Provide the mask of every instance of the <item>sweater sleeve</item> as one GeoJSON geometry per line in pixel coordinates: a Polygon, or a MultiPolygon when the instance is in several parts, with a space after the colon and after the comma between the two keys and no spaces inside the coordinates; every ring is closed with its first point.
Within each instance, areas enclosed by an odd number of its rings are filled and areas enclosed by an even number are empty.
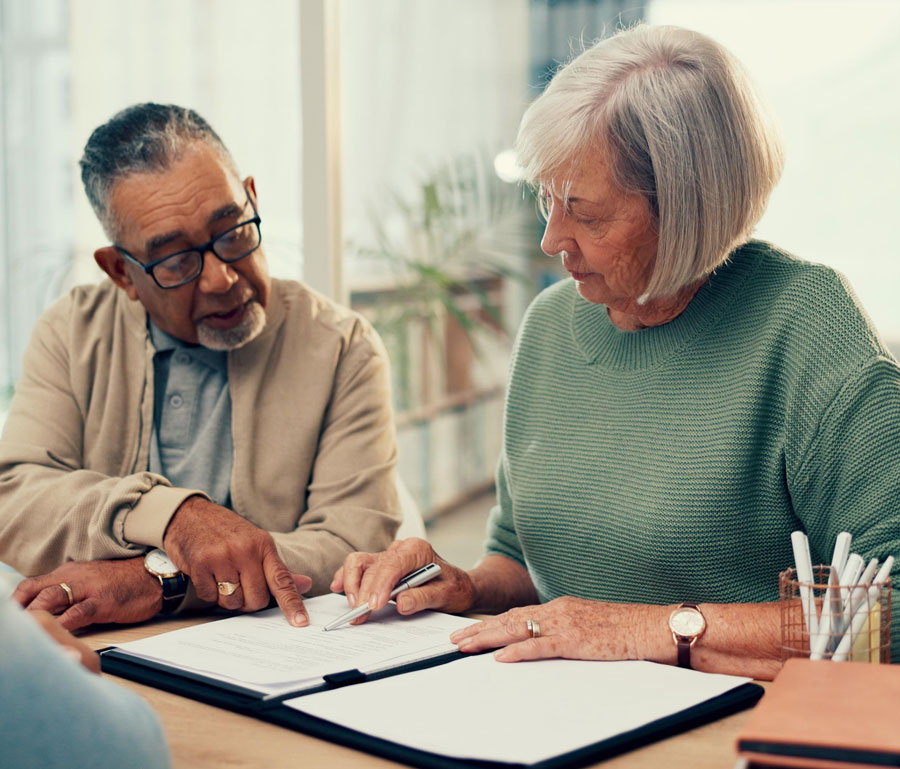
{"type": "Polygon", "coordinates": [[[829,563],[835,536],[843,530],[853,533],[852,549],[868,560],[874,556],[882,561],[891,554],[897,559],[892,572],[893,585],[891,643],[893,662],[900,661],[900,537],[900,366],[889,357],[877,356],[852,373],[824,412],[796,468],[787,467],[788,482],[795,511],[809,534],[814,561],[829,563]]]}
{"type": "MultiPolygon", "coordinates": [[[[132,510],[160,516],[170,515],[193,490],[175,489],[162,477],[145,471],[116,477],[85,467],[85,394],[76,392],[73,380],[70,342],[71,302],[67,297],[49,310],[37,323],[24,358],[23,370],[0,441],[0,557],[27,575],[46,573],[66,561],[132,557],[147,549],[126,539],[123,524],[132,510]]],[[[97,402],[90,407],[115,413],[116,404],[97,402]]],[[[123,424],[109,424],[108,429],[126,430],[123,424]]]]}
{"type": "Polygon", "coordinates": [[[73,769],[165,769],[171,765],[161,724],[148,705],[136,695],[84,670],[81,665],[63,654],[60,648],[28,615],[5,598],[0,598],[0,726],[0,754],[3,758],[3,765],[23,769],[63,766],[73,769]]]}
{"type": "Polygon", "coordinates": [[[500,458],[496,475],[497,497],[498,503],[491,511],[488,521],[486,551],[486,555],[502,555],[514,561],[527,568],[521,546],[516,532],[513,518],[512,501],[507,475],[507,463],[504,451],[500,458]]]}
{"type": "Polygon", "coordinates": [[[293,532],[272,532],[279,554],[291,570],[310,576],[313,580],[312,595],[327,592],[334,573],[351,551],[383,551],[392,541],[401,520],[395,477],[397,450],[390,389],[387,355],[375,332],[366,324],[359,324],[335,372],[332,394],[323,423],[308,489],[307,506],[293,532]]]}

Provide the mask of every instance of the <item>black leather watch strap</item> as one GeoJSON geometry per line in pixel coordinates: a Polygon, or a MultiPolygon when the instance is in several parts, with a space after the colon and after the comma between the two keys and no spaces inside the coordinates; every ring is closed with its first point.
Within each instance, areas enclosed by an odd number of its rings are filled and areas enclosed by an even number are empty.
{"type": "Polygon", "coordinates": [[[163,596],[161,613],[168,614],[175,612],[181,604],[186,594],[188,578],[184,573],[179,573],[172,577],[158,577],[162,586],[163,596]]]}

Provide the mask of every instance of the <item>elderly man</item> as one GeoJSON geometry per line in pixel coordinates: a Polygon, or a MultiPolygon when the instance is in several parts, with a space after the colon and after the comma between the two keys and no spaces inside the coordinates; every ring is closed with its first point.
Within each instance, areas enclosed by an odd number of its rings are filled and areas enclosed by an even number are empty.
{"type": "Polygon", "coordinates": [[[327,591],[331,575],[349,552],[384,548],[392,539],[400,518],[393,473],[396,454],[385,349],[365,320],[296,282],[269,279],[262,245],[257,194],[252,176],[242,180],[224,143],[199,115],[181,107],[143,104],[123,110],[90,136],[80,166],[87,195],[112,244],[97,249],[94,259],[111,280],[77,288],[43,314],[34,332],[0,444],[0,558],[31,577],[19,584],[14,597],[25,606],[56,612],[69,630],[95,622],[134,622],[181,607],[215,603],[227,609],[252,611],[267,605],[273,596],[294,626],[309,622],[299,593],[327,591]]]}

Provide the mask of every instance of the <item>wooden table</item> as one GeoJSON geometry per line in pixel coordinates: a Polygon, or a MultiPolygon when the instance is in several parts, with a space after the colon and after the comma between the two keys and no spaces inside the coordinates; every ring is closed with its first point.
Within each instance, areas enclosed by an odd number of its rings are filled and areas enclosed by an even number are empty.
{"type": "MultiPolygon", "coordinates": [[[[333,767],[343,769],[378,769],[403,765],[321,740],[271,724],[113,676],[106,677],[142,696],[159,715],[165,730],[176,769],[272,769],[333,767]]],[[[748,710],[602,762],[603,769],[653,769],[687,767],[694,769],[731,769],[736,761],[734,744],[738,733],[749,711],[748,710]]],[[[94,650],[207,621],[203,618],[194,617],[185,619],[157,620],[135,626],[104,626],[90,630],[81,636],[94,650]]]]}

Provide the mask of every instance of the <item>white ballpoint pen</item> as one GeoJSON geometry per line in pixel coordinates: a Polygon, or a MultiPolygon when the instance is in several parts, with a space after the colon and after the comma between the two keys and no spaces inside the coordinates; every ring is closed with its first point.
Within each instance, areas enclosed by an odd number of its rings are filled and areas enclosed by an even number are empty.
{"type": "Polygon", "coordinates": [[[798,530],[791,533],[792,546],[795,560],[795,571],[798,583],[804,620],[810,638],[816,637],[818,633],[818,617],[816,611],[816,607],[814,591],[814,577],[807,535],[802,531],[798,530]]]}
{"type": "MultiPolygon", "coordinates": [[[[852,653],[851,649],[854,641],[870,614],[871,607],[879,603],[882,588],[889,575],[894,563],[894,557],[889,555],[876,575],[872,577],[864,573],[863,579],[868,578],[872,580],[871,585],[867,590],[863,590],[858,605],[854,607],[854,613],[850,624],[832,656],[832,660],[838,662],[847,660],[852,653]]],[[[875,558],[871,559],[877,564],[875,558]]]]}
{"type": "MultiPolygon", "coordinates": [[[[435,563],[431,563],[405,576],[392,591],[389,598],[392,599],[405,590],[421,585],[440,575],[441,567],[435,563]]],[[[324,626],[325,631],[332,630],[365,614],[370,611],[368,601],[340,616],[324,626]]]]}
{"type": "Polygon", "coordinates": [[[826,651],[833,651],[832,644],[836,645],[835,635],[843,633],[843,606],[840,593],[840,577],[847,563],[852,536],[849,532],[842,532],[837,535],[829,573],[828,586],[825,592],[818,629],[819,633],[810,643],[810,659],[821,659],[826,651]]]}

